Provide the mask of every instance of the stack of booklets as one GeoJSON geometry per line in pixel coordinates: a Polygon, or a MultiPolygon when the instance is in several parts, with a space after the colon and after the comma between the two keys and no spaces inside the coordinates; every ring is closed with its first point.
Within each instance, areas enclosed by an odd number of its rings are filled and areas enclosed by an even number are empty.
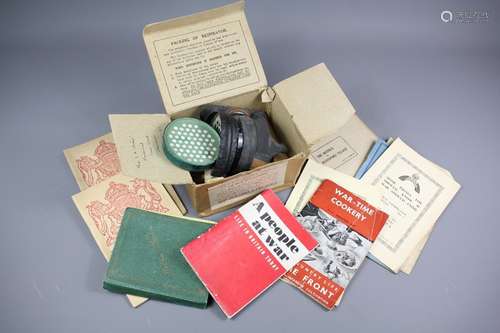
{"type": "Polygon", "coordinates": [[[126,294],[134,308],[150,298],[201,308],[206,308],[210,294],[228,318],[232,318],[279,279],[291,284],[328,310],[339,304],[349,284],[367,256],[394,272],[410,273],[438,218],[460,187],[450,173],[419,155],[401,140],[377,141],[355,178],[344,174],[311,160],[306,165],[285,206],[271,190],[266,190],[218,223],[181,216],[187,211],[171,186],[126,176],[121,173],[120,161],[112,136],[108,134],[84,144],[65,150],[65,156],[81,190],[73,199],[100,250],[109,262],[103,283],[104,288],[115,293],[126,294]]]}
{"type": "Polygon", "coordinates": [[[461,187],[449,171],[439,166],[420,155],[399,138],[394,139],[390,138],[386,140],[379,139],[375,142],[366,158],[354,176],[361,181],[357,182],[325,166],[311,160],[307,164],[287,203],[287,207],[297,215],[310,197],[313,190],[319,186],[318,179],[341,179],[355,194],[367,199],[377,207],[388,213],[389,217],[385,226],[370,250],[368,257],[394,273],[402,272],[410,274],[422,252],[439,217],[444,211],[461,187]]]}
{"type": "MultiPolygon", "coordinates": [[[[187,211],[172,186],[130,177],[123,175],[121,171],[121,165],[112,134],[110,133],[105,135],[65,150],[64,154],[81,192],[73,196],[73,200],[90,232],[106,260],[109,261],[126,207],[132,207],[160,213],[181,216],[187,211]]],[[[128,299],[134,308],[145,302],[147,298],[129,295],[128,299]]]]}
{"type": "Polygon", "coordinates": [[[115,293],[126,294],[134,308],[150,298],[202,308],[207,306],[209,291],[228,317],[232,317],[312,251],[318,243],[297,221],[272,191],[267,190],[213,227],[214,223],[200,219],[181,217],[186,210],[171,186],[126,176],[121,173],[121,164],[112,135],[108,134],[85,143],[65,150],[66,159],[82,192],[73,196],[73,200],[103,255],[109,262],[103,283],[104,288],[115,293]]]}
{"type": "Polygon", "coordinates": [[[376,187],[381,193],[381,208],[389,214],[388,226],[382,230],[378,240],[374,243],[369,257],[395,273],[402,271],[410,275],[438,219],[460,188],[450,172],[421,156],[399,138],[392,140],[384,141],[380,140],[375,143],[367,159],[358,171],[357,176],[366,184],[376,187]]]}

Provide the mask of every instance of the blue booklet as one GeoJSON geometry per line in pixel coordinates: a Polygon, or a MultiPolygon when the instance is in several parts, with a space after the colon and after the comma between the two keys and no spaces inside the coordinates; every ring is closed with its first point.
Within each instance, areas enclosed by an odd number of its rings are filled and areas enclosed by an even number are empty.
{"type": "Polygon", "coordinates": [[[378,139],[373,146],[368,155],[366,159],[360,167],[356,173],[354,177],[358,179],[361,179],[362,177],[367,171],[377,160],[385,151],[389,146],[391,144],[386,141],[391,141],[393,140],[389,140],[385,141],[386,140],[378,139]]]}

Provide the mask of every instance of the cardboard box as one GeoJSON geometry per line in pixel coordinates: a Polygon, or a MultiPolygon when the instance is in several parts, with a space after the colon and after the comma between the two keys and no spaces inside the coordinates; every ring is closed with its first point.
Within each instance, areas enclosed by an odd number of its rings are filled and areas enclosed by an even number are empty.
{"type": "MultiPolygon", "coordinates": [[[[155,76],[167,114],[172,118],[197,115],[197,107],[207,103],[213,103],[265,110],[268,114],[278,138],[289,147],[289,158],[228,177],[203,184],[195,184],[193,180],[186,185],[194,207],[201,216],[207,216],[240,204],[268,187],[278,191],[294,185],[309,154],[319,161],[349,174],[354,174],[366,155],[376,137],[356,115],[353,107],[325,65],[319,64],[273,86],[269,87],[244,11],[244,2],[240,1],[229,5],[187,16],[147,25],[144,29],[143,36],[155,76]]],[[[177,180],[173,178],[171,183],[175,184],[177,180]]]]}

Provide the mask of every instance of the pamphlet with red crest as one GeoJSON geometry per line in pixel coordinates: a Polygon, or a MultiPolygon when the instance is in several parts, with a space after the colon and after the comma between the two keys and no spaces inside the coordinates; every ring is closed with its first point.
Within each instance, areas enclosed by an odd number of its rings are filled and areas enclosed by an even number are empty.
{"type": "Polygon", "coordinates": [[[308,230],[318,242],[318,246],[299,263],[285,274],[284,278],[290,282],[327,309],[332,309],[365,258],[369,251],[371,246],[387,220],[388,215],[347,190],[339,185],[329,180],[325,180],[321,184],[308,203],[297,216],[298,221],[308,230]]]}
{"type": "Polygon", "coordinates": [[[226,315],[231,318],[276,281],[314,249],[318,243],[301,225],[292,214],[288,211],[274,192],[270,190],[265,191],[182,248],[181,251],[189,264],[226,315]]]}

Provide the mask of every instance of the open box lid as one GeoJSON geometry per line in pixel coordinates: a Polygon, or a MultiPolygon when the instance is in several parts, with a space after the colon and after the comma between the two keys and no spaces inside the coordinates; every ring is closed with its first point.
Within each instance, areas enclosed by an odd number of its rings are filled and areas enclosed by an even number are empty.
{"type": "Polygon", "coordinates": [[[273,87],[273,90],[276,95],[273,102],[273,108],[282,108],[286,109],[286,113],[293,123],[297,135],[301,140],[306,149],[309,149],[320,140],[336,132],[346,124],[356,112],[349,100],[324,63],[321,63],[280,82],[273,87]]]}
{"type": "Polygon", "coordinates": [[[244,0],[232,4],[186,16],[172,19],[148,25],[144,28],[143,35],[146,47],[167,113],[171,114],[205,104],[251,91],[263,89],[268,85],[264,72],[244,11],[244,0]]]}

